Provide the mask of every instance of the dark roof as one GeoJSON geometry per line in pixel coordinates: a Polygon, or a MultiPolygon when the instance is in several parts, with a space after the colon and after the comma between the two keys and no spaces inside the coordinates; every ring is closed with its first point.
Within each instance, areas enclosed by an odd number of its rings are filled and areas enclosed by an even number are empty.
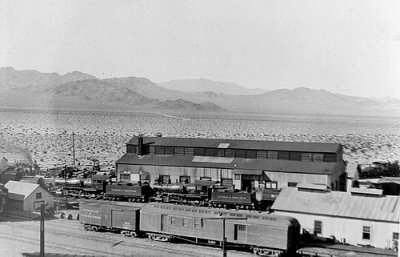
{"type": "MultiPolygon", "coordinates": [[[[143,143],[158,146],[192,147],[217,148],[242,149],[264,150],[287,151],[312,152],[329,153],[337,153],[341,145],[337,143],[322,143],[300,142],[271,141],[251,140],[216,139],[196,138],[188,138],[156,137],[143,137],[143,143]]],[[[138,145],[138,137],[134,136],[127,144],[138,145]]]]}
{"type": "Polygon", "coordinates": [[[192,167],[223,168],[236,170],[251,170],[262,171],[260,170],[283,172],[315,174],[331,174],[335,168],[336,163],[332,162],[306,162],[287,160],[255,159],[234,158],[214,157],[190,156],[166,155],[145,155],[141,156],[131,153],[127,153],[115,162],[118,164],[144,165],[167,166],[192,167]]]}

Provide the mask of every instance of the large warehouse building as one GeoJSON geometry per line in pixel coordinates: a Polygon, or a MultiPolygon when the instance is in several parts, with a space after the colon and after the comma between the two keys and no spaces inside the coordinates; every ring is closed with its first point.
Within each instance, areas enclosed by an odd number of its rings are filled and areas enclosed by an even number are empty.
{"type": "Polygon", "coordinates": [[[213,139],[185,138],[147,137],[138,136],[131,139],[127,144],[127,153],[117,161],[117,180],[125,182],[147,181],[152,185],[156,183],[192,183],[198,180],[208,180],[217,181],[224,185],[233,185],[235,189],[247,190],[257,188],[277,188],[294,187],[300,183],[324,185],[333,190],[346,190],[346,165],[342,158],[343,147],[337,143],[280,142],[247,140],[213,139]]]}

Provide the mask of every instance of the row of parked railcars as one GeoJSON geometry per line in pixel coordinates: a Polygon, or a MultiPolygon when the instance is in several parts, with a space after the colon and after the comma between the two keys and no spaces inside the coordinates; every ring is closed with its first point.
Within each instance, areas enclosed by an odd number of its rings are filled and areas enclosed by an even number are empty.
{"type": "Polygon", "coordinates": [[[101,231],[111,231],[120,233],[126,236],[146,236],[153,240],[164,241],[170,241],[174,239],[181,239],[190,240],[196,243],[221,244],[223,240],[223,225],[225,221],[225,235],[227,244],[238,245],[252,249],[254,253],[265,256],[291,256],[295,253],[297,244],[299,240],[300,226],[296,219],[289,217],[265,213],[212,209],[204,207],[185,206],[160,203],[137,204],[127,203],[112,203],[105,205],[97,202],[93,203],[82,203],[80,209],[80,220],[86,230],[101,231]]]}
{"type": "Polygon", "coordinates": [[[264,210],[271,205],[275,197],[279,194],[279,190],[275,189],[267,189],[250,192],[237,190],[233,190],[232,186],[222,186],[214,181],[200,180],[187,184],[183,183],[155,184],[151,187],[146,183],[118,183],[112,180],[111,175],[94,175],[90,181],[79,181],[77,178],[65,181],[59,180],[58,184],[63,185],[63,190],[64,194],[75,197],[137,202],[148,202],[150,201],[174,203],[201,206],[209,206],[213,207],[258,210],[264,210]]]}

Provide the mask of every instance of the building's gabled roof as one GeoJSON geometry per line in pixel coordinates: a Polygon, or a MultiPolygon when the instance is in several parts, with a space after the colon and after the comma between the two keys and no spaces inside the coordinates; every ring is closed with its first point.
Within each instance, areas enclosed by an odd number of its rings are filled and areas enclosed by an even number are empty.
{"type": "MultiPolygon", "coordinates": [[[[341,145],[337,143],[322,143],[300,142],[271,141],[251,140],[218,139],[194,138],[183,138],[161,137],[143,137],[143,143],[158,146],[192,147],[218,148],[264,150],[281,151],[315,152],[322,153],[337,153],[341,145]]],[[[138,137],[136,136],[131,139],[127,144],[138,145],[138,137]]]]}
{"type": "Polygon", "coordinates": [[[8,195],[10,199],[19,200],[23,200],[25,199],[36,190],[39,186],[38,184],[27,183],[15,181],[8,181],[5,185],[5,186],[8,190],[8,195]]]}
{"type": "Polygon", "coordinates": [[[289,160],[254,159],[235,158],[215,157],[206,157],[200,158],[196,156],[160,155],[146,155],[140,156],[131,153],[127,153],[115,162],[118,164],[141,165],[169,166],[188,167],[222,168],[226,169],[241,170],[273,171],[280,172],[302,173],[309,174],[330,174],[334,171],[336,164],[335,162],[305,162],[289,160]]]}
{"type": "Polygon", "coordinates": [[[329,192],[316,192],[302,191],[297,188],[283,188],[273,205],[272,209],[276,211],[281,211],[291,213],[297,213],[328,216],[368,220],[374,221],[399,222],[400,212],[400,196],[382,196],[374,197],[358,195],[353,195],[348,192],[333,191],[329,192]]]}

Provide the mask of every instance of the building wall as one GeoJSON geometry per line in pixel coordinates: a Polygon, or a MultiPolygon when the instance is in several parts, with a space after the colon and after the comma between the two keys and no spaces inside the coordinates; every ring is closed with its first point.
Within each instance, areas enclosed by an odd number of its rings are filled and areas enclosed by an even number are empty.
{"type": "Polygon", "coordinates": [[[296,218],[299,222],[301,226],[301,231],[306,230],[312,235],[314,232],[314,221],[317,220],[322,222],[322,233],[317,235],[327,238],[333,236],[339,241],[354,245],[371,245],[380,248],[393,248],[393,233],[399,233],[399,223],[393,223],[381,221],[372,221],[346,218],[323,216],[317,215],[293,213],[291,212],[277,211],[274,213],[289,216],[296,218]],[[363,226],[370,226],[370,240],[363,239],[363,226]]]}
{"type": "Polygon", "coordinates": [[[40,205],[40,203],[35,203],[35,201],[39,201],[44,200],[45,204],[47,204],[45,208],[46,209],[53,208],[54,206],[54,202],[53,198],[47,191],[40,187],[39,187],[35,190],[24,200],[23,207],[25,211],[34,211],[34,205],[37,209],[40,205]],[[39,199],[36,198],[36,193],[41,193],[41,198],[39,199]]]}
{"type": "Polygon", "coordinates": [[[138,174],[145,174],[149,175],[150,183],[151,187],[154,184],[155,180],[159,178],[160,175],[169,175],[170,177],[171,183],[175,183],[179,181],[180,176],[190,176],[190,181],[192,184],[195,180],[199,180],[203,177],[211,177],[211,180],[216,181],[221,181],[222,178],[233,178],[233,174],[231,169],[206,168],[198,167],[188,167],[166,166],[144,165],[131,165],[117,164],[117,180],[120,180],[122,174],[130,174],[130,181],[138,181],[139,177],[138,174]]]}
{"type": "Polygon", "coordinates": [[[278,188],[283,188],[287,187],[289,182],[292,182],[300,184],[315,184],[328,185],[328,175],[313,174],[299,173],[290,173],[280,172],[268,171],[264,171],[264,173],[268,176],[271,181],[277,181],[278,183],[278,188]]]}

